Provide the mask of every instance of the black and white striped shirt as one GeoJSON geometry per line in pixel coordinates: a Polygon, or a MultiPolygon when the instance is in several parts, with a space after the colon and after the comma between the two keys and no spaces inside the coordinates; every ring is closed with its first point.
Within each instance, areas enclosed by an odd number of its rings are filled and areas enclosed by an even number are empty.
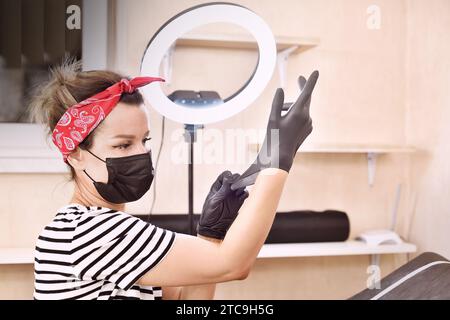
{"type": "Polygon", "coordinates": [[[34,268],[35,272],[35,282],[34,299],[162,299],[162,287],[150,286],[143,286],[136,283],[142,276],[164,258],[174,243],[176,233],[155,226],[123,212],[101,207],[88,207],[73,203],[59,209],[52,222],[45,227],[40,234],[36,243],[34,268]]]}

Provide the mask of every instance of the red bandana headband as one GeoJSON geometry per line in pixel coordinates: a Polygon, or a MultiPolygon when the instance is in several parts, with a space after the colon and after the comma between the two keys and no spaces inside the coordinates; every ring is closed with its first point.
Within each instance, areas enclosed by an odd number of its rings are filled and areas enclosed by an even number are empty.
{"type": "Polygon", "coordinates": [[[138,88],[154,81],[165,81],[164,79],[156,77],[136,77],[130,80],[123,79],[103,91],[92,96],[67,109],[54,128],[52,135],[52,141],[58,148],[63,156],[63,160],[67,163],[67,157],[101,122],[112,110],[120,100],[122,93],[133,93],[138,88]]]}

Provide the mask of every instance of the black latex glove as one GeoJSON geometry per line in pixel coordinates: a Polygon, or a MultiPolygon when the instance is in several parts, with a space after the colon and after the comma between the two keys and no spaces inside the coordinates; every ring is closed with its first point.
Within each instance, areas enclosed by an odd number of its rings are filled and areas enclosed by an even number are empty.
{"type": "Polygon", "coordinates": [[[241,178],[232,185],[231,189],[236,190],[254,184],[256,178],[260,171],[266,168],[279,168],[288,172],[292,165],[296,152],[300,146],[312,131],[312,120],[310,117],[310,108],[311,96],[319,75],[318,71],[314,71],[307,80],[302,76],[298,77],[298,82],[301,92],[295,103],[294,102],[285,115],[281,116],[281,112],[284,104],[284,89],[278,88],[274,97],[267,127],[266,135],[257,158],[241,176],[241,178]],[[278,140],[271,141],[271,135],[272,129],[278,137],[278,140]]]}
{"type": "Polygon", "coordinates": [[[238,180],[240,176],[239,174],[233,174],[229,171],[223,171],[218,177],[212,186],[209,193],[206,198],[197,228],[197,233],[203,236],[218,239],[223,239],[227,231],[235,219],[244,201],[249,195],[245,188],[239,188],[235,190],[231,190],[231,184],[238,180]]]}

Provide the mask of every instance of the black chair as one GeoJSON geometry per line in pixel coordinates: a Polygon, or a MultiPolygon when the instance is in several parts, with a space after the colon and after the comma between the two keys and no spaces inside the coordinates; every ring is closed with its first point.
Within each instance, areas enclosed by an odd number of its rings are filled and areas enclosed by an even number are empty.
{"type": "Polygon", "coordinates": [[[350,300],[442,300],[446,300],[450,299],[450,261],[438,254],[430,252],[426,252],[407,263],[387,276],[380,281],[380,289],[366,289],[351,297],[350,300]]]}

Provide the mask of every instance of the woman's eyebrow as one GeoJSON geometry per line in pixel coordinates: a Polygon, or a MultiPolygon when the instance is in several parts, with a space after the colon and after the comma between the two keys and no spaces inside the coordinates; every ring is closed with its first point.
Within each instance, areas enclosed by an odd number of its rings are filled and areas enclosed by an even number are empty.
{"type": "Polygon", "coordinates": [[[120,134],[118,135],[117,135],[111,138],[114,138],[112,139],[118,138],[133,139],[136,137],[133,135],[120,134]]]}
{"type": "MultiPolygon", "coordinates": [[[[111,138],[114,138],[112,139],[117,138],[133,139],[135,138],[135,135],[119,134],[120,135],[117,135],[111,138]]],[[[145,138],[149,133],[150,131],[148,130],[144,135],[145,138]]]]}

